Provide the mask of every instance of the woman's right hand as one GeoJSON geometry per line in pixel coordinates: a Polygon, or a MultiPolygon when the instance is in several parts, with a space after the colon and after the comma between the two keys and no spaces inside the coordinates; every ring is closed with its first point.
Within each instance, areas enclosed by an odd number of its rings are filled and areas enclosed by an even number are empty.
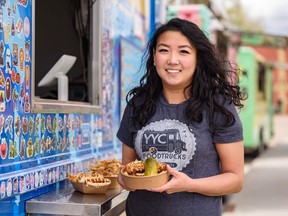
{"type": "Polygon", "coordinates": [[[122,165],[120,167],[120,171],[118,175],[117,180],[120,186],[124,189],[128,191],[135,191],[135,189],[132,189],[125,185],[125,181],[124,183],[121,173],[120,175],[121,170],[126,166],[122,165]]]}

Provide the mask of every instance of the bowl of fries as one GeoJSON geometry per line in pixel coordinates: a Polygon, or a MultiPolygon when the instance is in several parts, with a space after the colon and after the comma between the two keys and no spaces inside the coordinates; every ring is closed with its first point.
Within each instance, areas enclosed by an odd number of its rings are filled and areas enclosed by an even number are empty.
{"type": "Polygon", "coordinates": [[[120,171],[121,161],[115,159],[111,159],[109,160],[96,160],[96,163],[91,165],[90,166],[90,171],[94,173],[98,173],[102,175],[106,178],[110,180],[111,182],[109,189],[113,189],[120,188],[120,186],[117,181],[117,178],[120,171]]]}
{"type": "Polygon", "coordinates": [[[75,190],[85,194],[103,194],[107,192],[111,183],[110,179],[104,178],[104,176],[90,172],[85,173],[73,174],[68,174],[68,178],[73,186],[75,190]]]}

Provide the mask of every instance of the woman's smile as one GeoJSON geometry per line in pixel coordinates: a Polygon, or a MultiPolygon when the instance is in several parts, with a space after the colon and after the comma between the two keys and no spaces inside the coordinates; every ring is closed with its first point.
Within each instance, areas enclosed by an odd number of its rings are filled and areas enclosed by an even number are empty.
{"type": "Polygon", "coordinates": [[[167,72],[173,75],[174,74],[180,73],[182,71],[179,69],[166,69],[167,72]]]}

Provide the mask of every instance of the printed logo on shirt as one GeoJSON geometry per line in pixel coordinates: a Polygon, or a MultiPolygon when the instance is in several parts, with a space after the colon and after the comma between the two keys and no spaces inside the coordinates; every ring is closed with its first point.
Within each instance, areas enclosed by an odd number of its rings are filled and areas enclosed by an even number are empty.
{"type": "Polygon", "coordinates": [[[172,167],[178,170],[182,170],[189,162],[193,157],[196,147],[196,140],[192,131],[187,125],[177,120],[164,119],[166,120],[156,121],[158,122],[153,122],[139,130],[136,136],[135,141],[135,148],[138,155],[144,160],[151,156],[156,159],[160,162],[164,162],[168,164],[172,167]]]}

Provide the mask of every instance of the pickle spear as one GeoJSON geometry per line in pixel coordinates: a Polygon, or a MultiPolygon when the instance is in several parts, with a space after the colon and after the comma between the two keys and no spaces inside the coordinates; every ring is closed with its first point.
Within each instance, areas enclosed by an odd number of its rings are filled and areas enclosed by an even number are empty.
{"type": "Polygon", "coordinates": [[[144,174],[145,176],[149,176],[158,174],[158,162],[153,158],[147,158],[144,162],[144,167],[145,171],[144,174]]]}

